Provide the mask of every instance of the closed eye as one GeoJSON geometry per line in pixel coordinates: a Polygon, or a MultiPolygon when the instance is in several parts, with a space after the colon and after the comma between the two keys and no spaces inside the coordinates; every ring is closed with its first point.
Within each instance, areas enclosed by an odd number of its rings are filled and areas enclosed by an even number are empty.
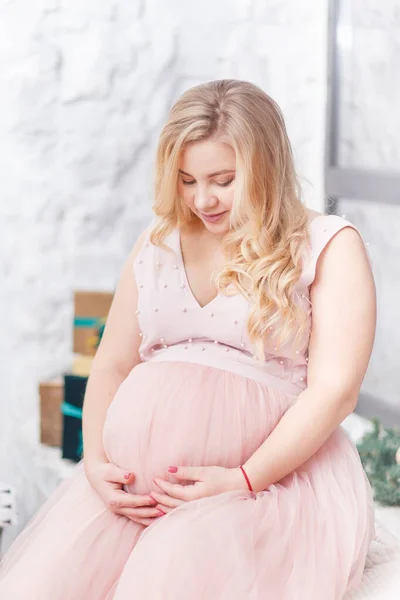
{"type": "Polygon", "coordinates": [[[217,183],[217,185],[224,187],[228,187],[234,180],[234,178],[232,178],[232,179],[226,182],[221,183],[217,183]]]}
{"type": "Polygon", "coordinates": [[[192,185],[196,183],[195,180],[192,180],[188,181],[183,179],[181,180],[184,185],[192,185]]]}

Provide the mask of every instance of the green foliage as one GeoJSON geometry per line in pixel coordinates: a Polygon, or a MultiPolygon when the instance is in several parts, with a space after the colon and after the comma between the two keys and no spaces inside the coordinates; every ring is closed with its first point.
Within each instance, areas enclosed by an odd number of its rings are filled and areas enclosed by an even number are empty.
{"type": "Polygon", "coordinates": [[[397,464],[396,459],[400,462],[400,428],[384,428],[378,419],[372,419],[373,430],[365,434],[363,438],[357,445],[361,461],[374,492],[374,497],[377,502],[383,505],[392,506],[400,506],[400,464],[397,464]]]}

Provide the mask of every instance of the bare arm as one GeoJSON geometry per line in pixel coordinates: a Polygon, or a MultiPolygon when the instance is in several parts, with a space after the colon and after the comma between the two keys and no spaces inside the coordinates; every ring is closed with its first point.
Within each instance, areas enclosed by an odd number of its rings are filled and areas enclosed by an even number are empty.
{"type": "Polygon", "coordinates": [[[84,465],[86,469],[92,464],[107,461],[102,442],[102,432],[107,410],[119,386],[135,365],[141,362],[138,351],[140,343],[139,327],[136,315],[137,301],[137,290],[133,270],[133,263],[142,245],[146,231],[139,238],[123,267],[110,310],[103,336],[95,357],[87,385],[83,408],[84,465]]]}
{"type": "Polygon", "coordinates": [[[244,466],[255,491],[263,490],[293,471],[310,458],[323,444],[344,419],[355,408],[360,388],[369,362],[375,336],[376,320],[376,298],[374,281],[363,242],[356,231],[347,227],[337,233],[322,252],[318,262],[316,277],[311,289],[312,313],[313,322],[309,348],[308,387],[299,396],[296,403],[287,411],[268,438],[249,459],[244,466]]]}

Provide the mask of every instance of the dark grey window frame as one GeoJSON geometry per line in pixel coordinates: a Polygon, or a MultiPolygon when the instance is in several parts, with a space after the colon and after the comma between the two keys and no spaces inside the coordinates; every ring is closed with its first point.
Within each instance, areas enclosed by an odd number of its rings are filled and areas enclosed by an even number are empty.
{"type": "MultiPolygon", "coordinates": [[[[329,0],[328,47],[328,85],[326,117],[325,162],[325,196],[326,200],[325,209],[327,213],[337,213],[339,198],[349,198],[353,200],[372,201],[396,205],[400,205],[400,174],[396,172],[347,168],[340,165],[338,151],[340,91],[340,77],[346,57],[346,51],[340,43],[340,29],[349,25],[346,21],[351,0],[329,0]]],[[[370,418],[376,416],[386,426],[400,425],[400,410],[381,399],[362,391],[356,411],[360,415],[370,418]]]]}

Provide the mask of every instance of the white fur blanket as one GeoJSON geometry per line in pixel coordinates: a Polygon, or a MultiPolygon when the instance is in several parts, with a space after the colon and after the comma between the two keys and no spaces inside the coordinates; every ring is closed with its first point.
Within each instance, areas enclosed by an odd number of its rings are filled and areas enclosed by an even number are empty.
{"type": "Polygon", "coordinates": [[[362,583],[357,591],[346,595],[345,600],[400,600],[400,542],[389,533],[383,526],[376,522],[376,538],[372,543],[369,551],[362,583]]]}

